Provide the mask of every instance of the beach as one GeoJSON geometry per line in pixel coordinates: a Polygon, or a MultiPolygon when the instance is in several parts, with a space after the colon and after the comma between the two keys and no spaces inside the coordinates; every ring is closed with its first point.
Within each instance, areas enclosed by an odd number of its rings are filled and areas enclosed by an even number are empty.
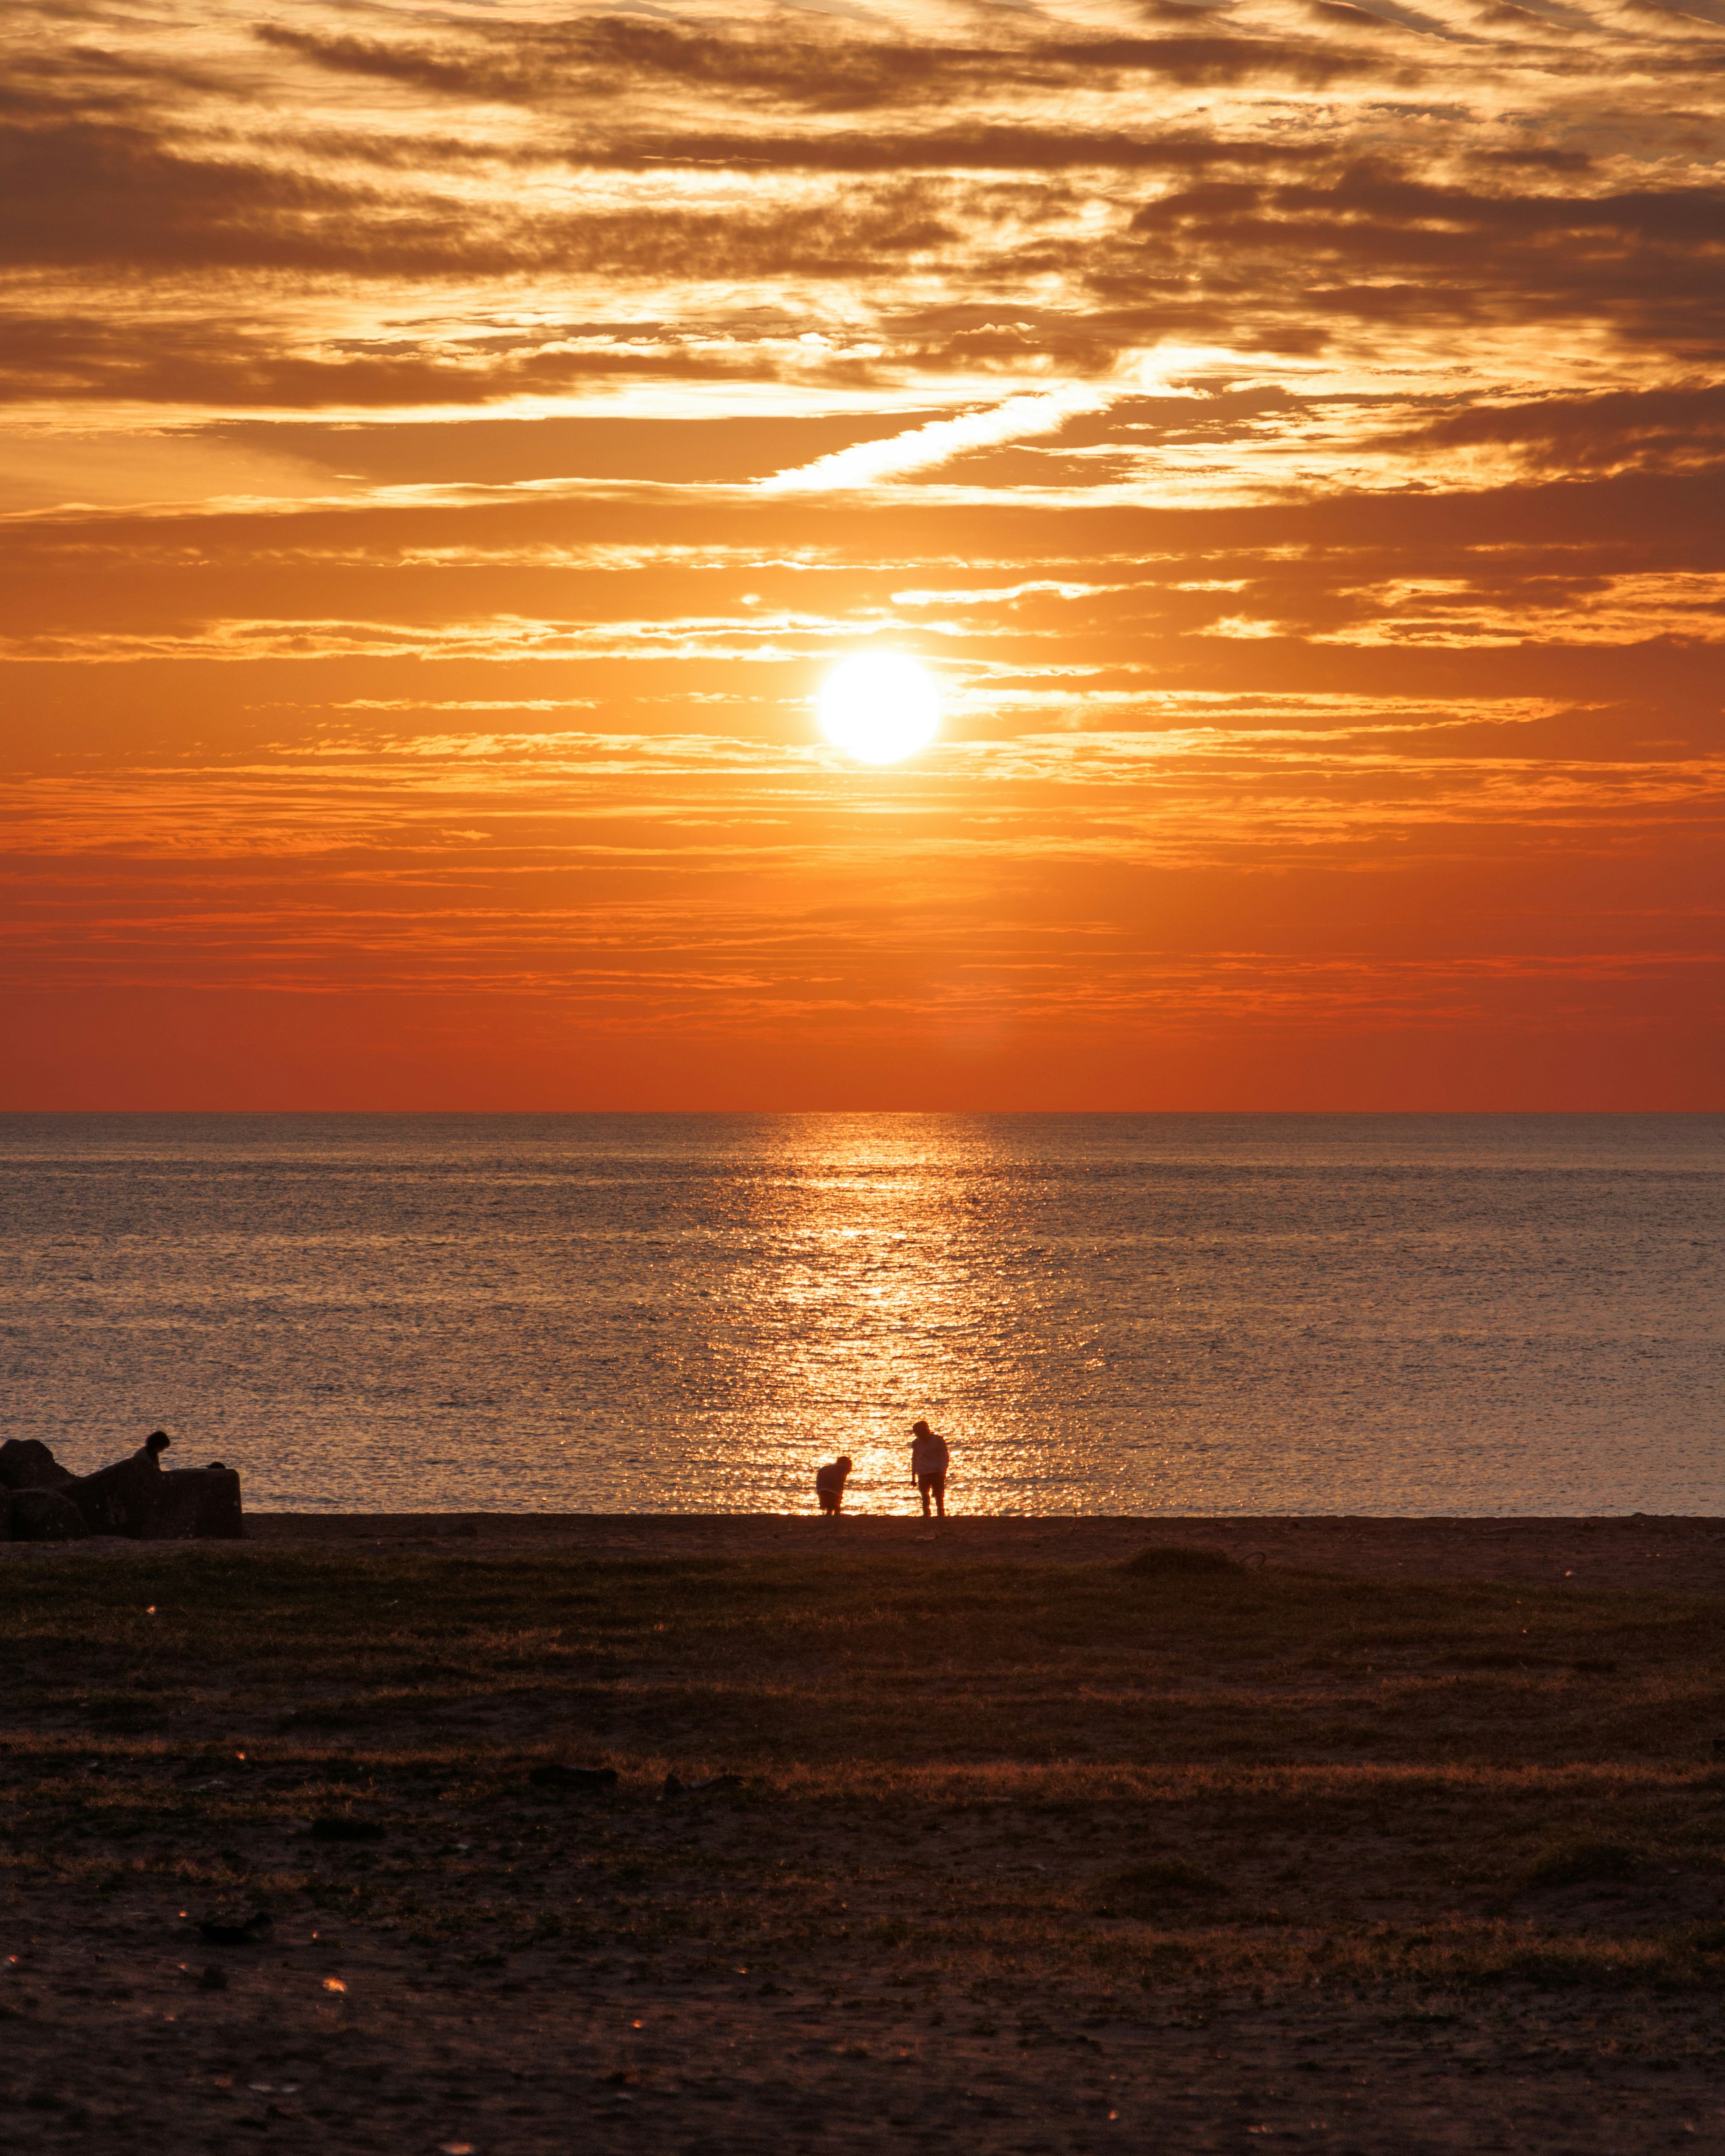
{"type": "MultiPolygon", "coordinates": [[[[468,1512],[249,1513],[240,1553],[443,1553],[453,1557],[563,1557],[579,1559],[762,1559],[817,1553],[925,1558],[942,1564],[1117,1563],[1150,1542],[1199,1544],[1229,1553],[1244,1565],[1299,1566],[1356,1576],[1583,1585],[1596,1589],[1725,1593],[1725,1517],[1666,1516],[1502,1518],[1334,1517],[951,1517],[945,1521],[850,1512],[830,1524],[813,1515],[610,1515],[471,1512],[468,1512]]],[[[73,1544],[0,1543],[0,1562],[161,1555],[164,1545],[99,1536],[73,1544]]]]}
{"type": "Polygon", "coordinates": [[[254,1517],[241,1543],[5,1545],[0,1817],[7,1879],[0,2093],[18,2148],[167,2146],[495,2152],[649,2148],[1250,2149],[1274,2138],[1338,2149],[1634,2148],[1716,2138],[1724,2121],[1714,2024],[1725,1968],[1723,1522],[1714,1520],[920,1520],[400,1515],[254,1517]]]}
{"type": "Polygon", "coordinates": [[[834,1528],[810,1516],[608,1516],[471,1512],[460,1514],[260,1514],[248,1521],[257,1548],[422,1548],[482,1540],[487,1553],[628,1558],[752,1558],[840,1547],[870,1553],[925,1553],[943,1563],[1100,1563],[1126,1558],[1148,1542],[1202,1543],[1242,1559],[1367,1576],[1582,1584],[1591,1587],[1725,1593],[1725,1517],[1385,1518],[1370,1517],[981,1518],[956,1515],[942,1524],[911,1517],[847,1513],[834,1528]]]}

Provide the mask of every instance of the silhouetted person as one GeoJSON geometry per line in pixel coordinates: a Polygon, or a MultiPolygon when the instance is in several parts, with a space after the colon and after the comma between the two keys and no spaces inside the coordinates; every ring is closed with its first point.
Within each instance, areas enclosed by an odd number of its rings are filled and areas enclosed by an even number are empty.
{"type": "Polygon", "coordinates": [[[817,1471],[814,1486],[822,1515],[837,1517],[842,1507],[845,1483],[853,1465],[850,1456],[842,1455],[834,1460],[823,1465],[817,1471]]]}
{"type": "Polygon", "coordinates": [[[945,1519],[944,1493],[950,1455],[945,1437],[932,1431],[926,1420],[919,1420],[912,1426],[911,1472],[920,1494],[923,1517],[929,1517],[932,1497],[941,1519],[945,1519]]]}
{"type": "Polygon", "coordinates": [[[160,1454],[168,1448],[172,1441],[166,1432],[158,1430],[151,1435],[132,1457],[153,1467],[160,1468],[160,1454]]]}

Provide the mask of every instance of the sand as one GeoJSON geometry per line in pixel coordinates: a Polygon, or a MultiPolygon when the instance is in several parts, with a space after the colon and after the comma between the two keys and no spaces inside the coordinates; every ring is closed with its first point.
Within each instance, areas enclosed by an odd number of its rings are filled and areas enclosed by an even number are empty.
{"type": "MultiPolygon", "coordinates": [[[[981,2156],[1249,2151],[1278,2143],[1373,2156],[1497,2149],[1575,2156],[1725,2143],[1717,1998],[1725,1985],[1725,1788],[1707,1732],[1725,1727],[1719,1623],[1725,1522],[1705,1519],[963,1519],[261,1514],[239,1545],[1,1545],[17,1606],[0,1772],[0,2126],[9,2149],[382,2151],[386,2156],[975,2151],[981,2156]],[[1060,1645],[1060,1628],[1003,1646],[991,1684],[907,1672],[900,1721],[880,1719],[901,1690],[891,1666],[852,1672],[799,1614],[767,1666],[721,1607],[686,1662],[655,1648],[657,1593],[677,1633],[676,1562],[718,1558],[835,1584],[851,1625],[938,1587],[957,1626],[967,1606],[1025,1610],[1024,1574],[1073,1595],[1149,1543],[1218,1547],[1260,1571],[1286,1614],[1269,1665],[1222,1618],[1157,1675],[1060,1645]],[[125,1721],[126,1682],[151,1641],[134,1566],[187,1661],[159,1731],[125,1721]],[[595,1559],[635,1614],[538,1612],[548,1558],[595,1559]],[[1635,1851],[1625,1872],[1540,1884],[1527,1859],[1546,1835],[1635,1851]],[[1498,1583],[1539,1599],[1455,1593],[1457,1654],[1414,1640],[1418,1582],[1498,1583]],[[305,1557],[352,1588],[296,1656],[280,1639],[305,1557]],[[548,1753],[623,1761],[617,1791],[589,1801],[534,1788],[528,1767],[548,1753]],[[660,1803],[658,1778],[725,1763],[752,1753],[746,1789],[660,1803]],[[267,1943],[213,1948],[197,1923],[265,1900],[279,1912],[267,1943]],[[311,1823],[329,1813],[388,1821],[377,1849],[319,1844],[311,1823]],[[25,1584],[104,1591],[53,1636],[25,1584]],[[1317,1576],[1399,1584],[1355,1620],[1317,1576]],[[759,1717],[782,1710],[827,1768],[798,1769],[759,1717]],[[1144,1904],[1106,1899],[1144,1855],[1163,1866],[1144,1904]],[[400,1668],[361,1670],[388,1625],[403,1625],[400,1668]],[[1119,1734],[1141,1711],[1154,1715],[1148,1751],[1119,1734]]],[[[1172,1638],[1185,1594],[1163,1590],[1151,1634],[1172,1638]]]]}
{"type": "Polygon", "coordinates": [[[1305,1517],[974,1518],[957,1515],[933,1527],[916,1518],[848,1514],[834,1523],[792,1516],[687,1516],[485,1513],[403,1514],[253,1513],[248,1532],[262,1548],[369,1547],[462,1551],[480,1543],[487,1554],[558,1553],[606,1557],[758,1557],[819,1548],[921,1552],[941,1562],[1101,1563],[1125,1558],[1149,1542],[1199,1543],[1247,1559],[1369,1577],[1574,1583],[1594,1588],[1725,1593],[1725,1519],[1701,1517],[1385,1518],[1362,1516],[1305,1517]]]}

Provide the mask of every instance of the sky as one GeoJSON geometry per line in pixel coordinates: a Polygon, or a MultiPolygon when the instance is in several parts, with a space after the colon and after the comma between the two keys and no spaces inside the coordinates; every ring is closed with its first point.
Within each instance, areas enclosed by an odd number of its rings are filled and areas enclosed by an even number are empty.
{"type": "Polygon", "coordinates": [[[13,0],[0,17],[0,395],[1,1106],[15,1109],[1717,1110],[1725,1106],[1721,754],[1725,747],[1725,0],[1369,0],[852,4],[387,5],[13,0]],[[900,764],[863,765],[824,741],[814,700],[835,661],[882,651],[920,660],[940,693],[940,738],[900,764]]]}

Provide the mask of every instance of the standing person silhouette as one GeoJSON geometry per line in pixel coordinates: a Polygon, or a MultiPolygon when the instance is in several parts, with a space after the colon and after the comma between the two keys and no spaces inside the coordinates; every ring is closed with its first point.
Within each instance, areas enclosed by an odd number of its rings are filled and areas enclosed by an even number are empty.
{"type": "Polygon", "coordinates": [[[923,1517],[929,1517],[931,1496],[934,1502],[940,1519],[945,1520],[944,1493],[950,1456],[947,1441],[942,1435],[933,1432],[926,1420],[919,1420],[912,1425],[911,1473],[920,1495],[923,1517]]]}

